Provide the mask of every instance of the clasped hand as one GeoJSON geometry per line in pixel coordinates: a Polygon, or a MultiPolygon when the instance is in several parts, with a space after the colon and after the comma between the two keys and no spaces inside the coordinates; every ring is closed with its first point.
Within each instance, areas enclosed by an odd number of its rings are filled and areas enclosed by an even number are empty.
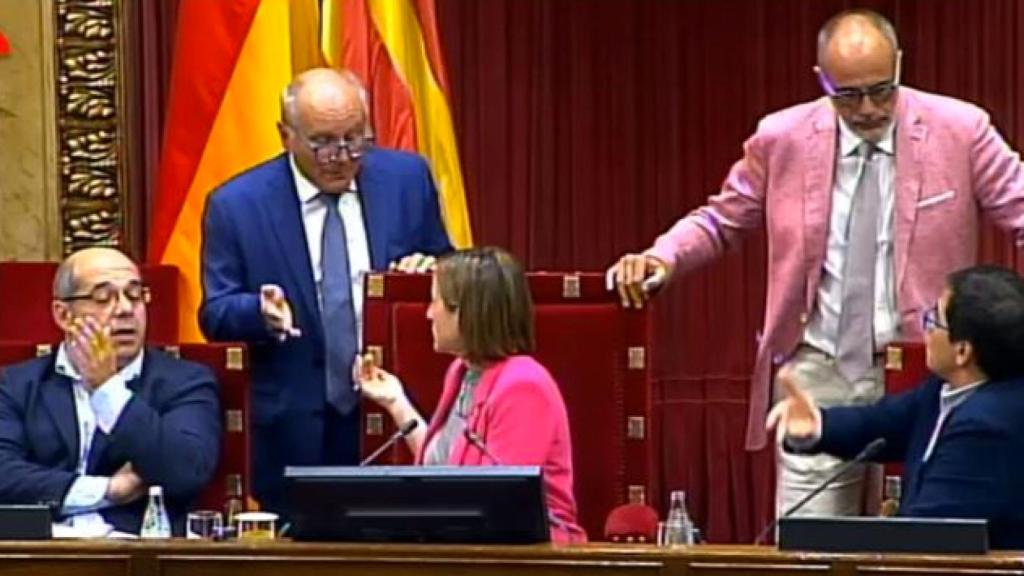
{"type": "Polygon", "coordinates": [[[606,290],[617,289],[623,308],[634,307],[640,310],[647,299],[661,288],[671,274],[672,270],[669,264],[653,256],[644,254],[626,254],[606,271],[606,290]]]}

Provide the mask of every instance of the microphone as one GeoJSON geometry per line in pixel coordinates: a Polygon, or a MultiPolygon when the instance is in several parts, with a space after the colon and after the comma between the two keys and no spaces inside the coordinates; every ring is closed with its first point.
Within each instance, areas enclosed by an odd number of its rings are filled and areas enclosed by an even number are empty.
{"type": "Polygon", "coordinates": [[[885,438],[879,437],[869,443],[852,459],[847,462],[805,496],[791,506],[777,518],[772,520],[759,534],[753,544],[759,545],[764,539],[776,526],[781,519],[788,517],[800,509],[832,483],[855,465],[862,463],[874,457],[884,449],[887,443],[885,438]]]}
{"type": "Polygon", "coordinates": [[[392,434],[388,440],[372,453],[359,463],[359,466],[364,466],[374,461],[385,451],[394,445],[400,439],[405,437],[419,426],[419,419],[413,418],[404,423],[396,432],[392,434]]]}
{"type": "Polygon", "coordinates": [[[481,438],[472,430],[467,427],[464,430],[464,435],[467,440],[487,457],[496,465],[501,466],[503,464],[488,448],[481,438]]]}
{"type": "MultiPolygon", "coordinates": [[[[463,434],[467,440],[469,442],[491,460],[495,465],[500,466],[504,465],[487,447],[479,435],[469,428],[465,428],[463,434]]],[[[568,532],[569,528],[566,522],[559,518],[550,510],[549,511],[545,504],[545,508],[549,522],[568,532]]]]}

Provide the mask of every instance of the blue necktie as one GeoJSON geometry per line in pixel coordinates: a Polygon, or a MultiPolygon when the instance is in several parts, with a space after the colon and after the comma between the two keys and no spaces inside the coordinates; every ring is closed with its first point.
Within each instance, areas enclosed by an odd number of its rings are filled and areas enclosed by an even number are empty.
{"type": "Polygon", "coordinates": [[[321,286],[323,331],[325,344],[326,368],[326,400],[343,415],[349,414],[358,404],[359,396],[352,383],[352,368],[357,351],[357,336],[347,249],[345,228],[338,209],[339,195],[321,193],[319,197],[327,207],[322,238],[321,262],[322,274],[321,286]]]}

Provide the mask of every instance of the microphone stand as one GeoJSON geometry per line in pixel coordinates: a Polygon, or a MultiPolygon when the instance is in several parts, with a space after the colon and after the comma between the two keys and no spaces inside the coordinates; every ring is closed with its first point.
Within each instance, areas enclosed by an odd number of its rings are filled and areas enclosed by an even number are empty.
{"type": "Polygon", "coordinates": [[[401,428],[391,435],[388,440],[379,447],[372,453],[359,463],[359,466],[364,466],[375,461],[383,452],[390,448],[400,439],[404,438],[418,426],[419,422],[417,419],[412,419],[403,424],[401,428]]]}
{"type": "Polygon", "coordinates": [[[780,520],[788,517],[800,509],[821,492],[854,466],[862,463],[878,454],[886,445],[886,440],[880,437],[869,443],[859,454],[839,468],[830,476],[802,498],[790,507],[781,515],[777,518],[772,520],[758,535],[754,542],[755,546],[761,544],[765,538],[777,525],[780,520]]]}

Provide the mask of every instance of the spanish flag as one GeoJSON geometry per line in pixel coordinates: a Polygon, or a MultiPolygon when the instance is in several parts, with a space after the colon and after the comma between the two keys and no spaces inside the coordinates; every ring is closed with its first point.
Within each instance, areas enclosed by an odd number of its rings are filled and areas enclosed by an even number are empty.
{"type": "Polygon", "coordinates": [[[439,43],[434,0],[322,0],[322,44],[324,57],[329,65],[349,69],[359,77],[370,93],[371,119],[378,142],[384,146],[418,152],[428,159],[440,193],[446,228],[453,244],[459,248],[472,246],[472,237],[455,135],[448,102],[448,86],[439,43]]]}
{"type": "Polygon", "coordinates": [[[181,342],[203,341],[196,318],[202,296],[200,270],[202,215],[207,195],[231,177],[283,151],[276,125],[280,113],[279,96],[296,73],[323,64],[319,44],[318,0],[180,0],[157,194],[152,219],[148,261],[176,265],[181,273],[179,330],[181,342]]]}

